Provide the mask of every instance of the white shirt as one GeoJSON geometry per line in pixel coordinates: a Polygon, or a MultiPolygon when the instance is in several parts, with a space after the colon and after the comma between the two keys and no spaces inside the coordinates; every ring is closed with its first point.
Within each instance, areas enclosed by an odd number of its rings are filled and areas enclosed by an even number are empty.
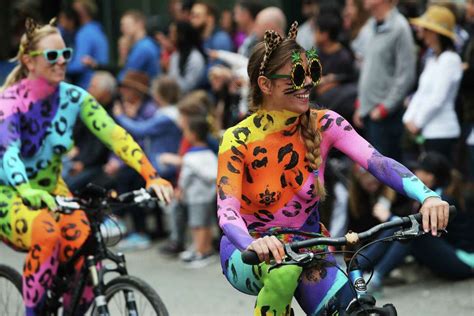
{"type": "Polygon", "coordinates": [[[415,126],[421,129],[422,136],[426,139],[436,139],[455,138],[460,136],[461,132],[460,126],[455,111],[455,101],[462,76],[462,63],[461,59],[457,53],[450,51],[445,51],[439,57],[434,56],[428,59],[424,69],[419,79],[419,84],[418,88],[409,104],[408,108],[403,117],[403,123],[414,122],[415,126]]]}

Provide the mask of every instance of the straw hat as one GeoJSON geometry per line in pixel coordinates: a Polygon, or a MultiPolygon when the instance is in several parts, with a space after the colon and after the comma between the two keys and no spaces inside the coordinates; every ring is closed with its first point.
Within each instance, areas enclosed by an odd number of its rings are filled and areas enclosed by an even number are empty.
{"type": "Polygon", "coordinates": [[[424,14],[418,18],[410,19],[410,23],[417,26],[427,29],[455,40],[456,36],[454,32],[455,24],[455,17],[453,13],[448,9],[444,7],[433,5],[435,6],[430,6],[424,14]]]}
{"type": "Polygon", "coordinates": [[[149,78],[147,74],[140,71],[130,70],[126,72],[126,73],[120,84],[120,86],[131,88],[137,90],[137,91],[146,95],[149,94],[149,78]]]}

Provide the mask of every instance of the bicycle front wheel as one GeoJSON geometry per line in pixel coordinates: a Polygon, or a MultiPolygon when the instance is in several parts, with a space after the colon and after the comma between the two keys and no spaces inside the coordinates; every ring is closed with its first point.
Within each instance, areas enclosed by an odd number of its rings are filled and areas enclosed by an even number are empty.
{"type": "Polygon", "coordinates": [[[22,278],[20,274],[14,269],[8,266],[0,264],[0,315],[24,315],[25,311],[22,295],[22,278]]]}
{"type": "MultiPolygon", "coordinates": [[[[119,276],[106,284],[105,294],[109,315],[119,315],[160,316],[169,316],[168,312],[164,304],[159,296],[153,288],[141,279],[131,276],[119,276]]],[[[94,311],[91,315],[98,315],[94,311]]]]}

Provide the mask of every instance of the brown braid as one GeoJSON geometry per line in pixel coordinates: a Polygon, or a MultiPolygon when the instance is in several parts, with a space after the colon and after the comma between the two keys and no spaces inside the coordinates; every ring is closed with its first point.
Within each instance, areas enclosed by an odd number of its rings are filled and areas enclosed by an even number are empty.
{"type": "MultiPolygon", "coordinates": [[[[306,161],[307,159],[309,165],[312,170],[318,170],[322,162],[321,151],[321,135],[320,131],[316,128],[316,116],[310,109],[306,113],[300,116],[300,132],[307,150],[305,155],[306,161]]],[[[326,191],[321,181],[320,176],[315,176],[315,184],[313,192],[315,195],[319,195],[320,199],[324,200],[326,195],[326,191]]]]}

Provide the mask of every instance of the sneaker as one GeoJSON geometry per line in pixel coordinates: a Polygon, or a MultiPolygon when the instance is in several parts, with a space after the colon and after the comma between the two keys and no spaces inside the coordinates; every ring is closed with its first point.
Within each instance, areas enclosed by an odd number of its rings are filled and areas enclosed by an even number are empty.
{"type": "Polygon", "coordinates": [[[184,247],[180,244],[176,242],[170,241],[164,245],[159,248],[159,252],[164,255],[172,256],[176,256],[181,253],[184,249],[184,247]]]}
{"type": "Polygon", "coordinates": [[[183,261],[185,262],[189,262],[193,260],[197,255],[197,252],[193,249],[189,249],[184,251],[183,251],[179,254],[179,258],[183,261]]]}
{"type": "Polygon", "coordinates": [[[216,257],[213,253],[206,254],[204,255],[197,253],[196,254],[196,255],[187,262],[186,263],[186,267],[188,268],[195,269],[202,268],[209,265],[215,261],[216,257]]]}
{"type": "Polygon", "coordinates": [[[147,235],[139,233],[132,233],[123,240],[119,242],[116,246],[118,250],[124,251],[131,250],[143,250],[149,248],[151,245],[151,240],[147,235]]]}

